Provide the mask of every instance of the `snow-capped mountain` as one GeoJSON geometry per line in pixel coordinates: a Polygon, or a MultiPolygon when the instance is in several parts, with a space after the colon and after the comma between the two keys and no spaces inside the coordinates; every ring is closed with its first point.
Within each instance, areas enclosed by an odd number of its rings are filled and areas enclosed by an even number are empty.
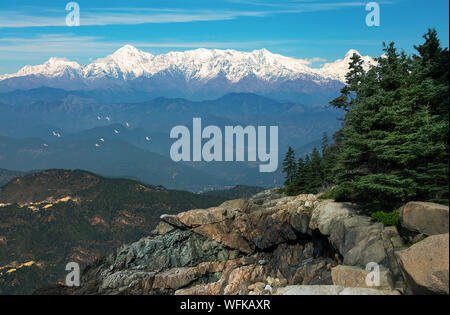
{"type": "MultiPolygon", "coordinates": [[[[234,50],[200,49],[182,52],[173,52],[156,56],[142,51],[130,45],[126,45],[111,55],[85,66],[59,58],[52,58],[42,65],[34,66],[25,66],[18,73],[0,76],[1,80],[16,77],[22,77],[30,75],[40,75],[48,77],[75,76],[86,79],[109,78],[128,80],[140,77],[150,77],[160,72],[169,70],[177,70],[184,74],[187,80],[210,80],[222,73],[232,82],[237,82],[246,76],[253,75],[261,79],[270,80],[283,78],[294,79],[310,76],[322,80],[330,79],[344,82],[350,59],[353,54],[360,55],[358,51],[352,49],[345,55],[344,59],[340,59],[335,62],[325,64],[322,68],[316,69],[308,67],[305,61],[271,53],[267,49],[256,50],[249,52],[242,52],[234,50]]],[[[372,57],[367,56],[363,57],[366,66],[374,62],[372,57]]]]}
{"type": "MultiPolygon", "coordinates": [[[[292,93],[297,98],[309,93],[321,92],[330,88],[336,90],[344,82],[351,56],[359,53],[355,50],[350,50],[344,58],[332,63],[327,63],[321,68],[311,68],[305,60],[296,59],[272,53],[265,49],[243,52],[234,50],[200,49],[182,52],[171,52],[156,56],[142,51],[130,45],[126,45],[107,57],[98,60],[88,65],[83,65],[60,58],[52,58],[42,65],[24,67],[14,74],[0,76],[0,91],[34,88],[44,86],[56,87],[68,90],[109,88],[113,85],[136,91],[144,91],[155,96],[180,96],[198,98],[216,96],[229,92],[250,92],[290,99],[292,93]]],[[[375,62],[373,58],[367,56],[363,57],[367,68],[375,62]]]]}
{"type": "Polygon", "coordinates": [[[368,68],[369,70],[370,65],[375,65],[375,59],[369,56],[363,56],[356,50],[352,49],[347,52],[344,59],[340,59],[332,63],[328,63],[324,64],[322,68],[318,69],[317,72],[324,77],[327,78],[340,81],[345,83],[345,76],[348,70],[351,59],[351,57],[355,54],[359,55],[363,61],[363,66],[367,72],[368,68]]]}

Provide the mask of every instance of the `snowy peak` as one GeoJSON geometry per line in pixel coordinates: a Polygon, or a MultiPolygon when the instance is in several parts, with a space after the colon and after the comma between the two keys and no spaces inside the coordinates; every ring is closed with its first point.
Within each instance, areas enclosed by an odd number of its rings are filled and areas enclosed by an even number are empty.
{"type": "Polygon", "coordinates": [[[142,51],[131,45],[126,45],[116,50],[113,54],[114,56],[133,55],[138,55],[142,53],[142,51]]]}
{"type": "Polygon", "coordinates": [[[349,69],[349,65],[354,54],[360,56],[363,61],[363,68],[367,71],[371,66],[376,64],[374,58],[367,56],[362,56],[356,49],[351,49],[345,55],[344,59],[339,59],[332,63],[328,63],[324,64],[322,68],[318,69],[318,73],[325,77],[335,80],[337,80],[345,83],[346,80],[345,77],[349,69]]]}
{"type": "Polygon", "coordinates": [[[346,54],[344,59],[350,58],[355,54],[361,56],[361,54],[359,53],[360,52],[354,49],[350,49],[346,54]]]}
{"type": "Polygon", "coordinates": [[[130,45],[125,45],[110,55],[102,59],[98,59],[93,63],[85,67],[84,72],[84,77],[87,79],[108,77],[113,78],[126,80],[135,78],[144,75],[146,72],[146,66],[152,61],[154,57],[152,54],[146,53],[130,45]]]}
{"type": "Polygon", "coordinates": [[[154,56],[152,54],[143,52],[135,47],[130,45],[126,45],[116,51],[111,55],[110,55],[104,59],[106,59],[113,60],[119,63],[121,63],[126,64],[132,62],[145,62],[150,61],[152,60],[154,56]]]}
{"type": "Polygon", "coordinates": [[[75,78],[81,74],[82,68],[77,62],[71,62],[64,58],[59,58],[52,57],[48,61],[41,65],[33,66],[28,65],[19,70],[16,74],[0,76],[0,80],[6,79],[14,77],[21,77],[33,75],[39,75],[47,77],[58,77],[69,76],[69,78],[75,78]]]}
{"type": "MultiPolygon", "coordinates": [[[[50,77],[80,78],[88,82],[100,79],[132,80],[141,77],[149,78],[159,73],[167,72],[185,76],[186,82],[193,81],[208,81],[222,75],[235,84],[245,77],[252,76],[267,81],[304,79],[302,80],[312,80],[317,83],[333,80],[344,82],[350,60],[354,53],[360,55],[358,51],[352,49],[348,51],[344,58],[331,63],[325,64],[322,68],[316,69],[307,66],[308,62],[304,60],[292,58],[272,53],[265,48],[248,52],[242,52],[234,50],[223,50],[202,48],[181,52],[172,52],[156,56],[142,51],[131,45],[125,45],[113,53],[86,66],[80,66],[78,63],[59,58],[52,58],[42,65],[24,67],[16,74],[0,76],[0,80],[15,77],[21,77],[31,75],[39,75],[50,77]]],[[[367,69],[375,60],[368,56],[363,57],[367,69]]]]}

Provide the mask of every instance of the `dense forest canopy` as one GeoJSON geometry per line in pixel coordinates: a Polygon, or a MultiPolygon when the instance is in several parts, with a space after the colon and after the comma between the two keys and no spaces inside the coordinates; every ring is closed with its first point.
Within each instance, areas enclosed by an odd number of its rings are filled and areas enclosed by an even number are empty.
{"type": "Polygon", "coordinates": [[[435,30],[429,30],[424,36],[424,43],[415,47],[416,53],[410,56],[398,50],[394,43],[383,44],[384,55],[376,59],[377,63],[365,72],[363,68],[363,62],[357,54],[353,55],[346,78],[347,84],[341,91],[341,95],[330,102],[331,106],[342,109],[346,112],[341,129],[335,133],[331,145],[326,133],[323,138],[322,154],[315,148],[311,154],[296,160],[294,150],[288,149],[283,165],[286,176],[285,189],[290,194],[323,192],[333,187],[327,195],[339,201],[348,201],[357,202],[370,212],[381,211],[390,211],[411,200],[429,201],[448,204],[449,193],[448,178],[449,148],[448,143],[449,121],[449,55],[448,48],[442,48],[435,30]]]}

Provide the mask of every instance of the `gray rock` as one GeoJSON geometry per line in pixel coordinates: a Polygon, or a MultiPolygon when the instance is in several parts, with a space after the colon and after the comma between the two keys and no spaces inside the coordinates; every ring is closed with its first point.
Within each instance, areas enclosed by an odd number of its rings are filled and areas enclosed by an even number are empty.
{"type": "Polygon", "coordinates": [[[348,217],[354,214],[354,209],[351,204],[345,203],[341,203],[330,201],[325,201],[320,204],[313,210],[310,221],[309,226],[311,230],[317,229],[324,235],[330,235],[331,231],[335,224],[343,219],[348,217]]]}
{"type": "Polygon", "coordinates": [[[381,223],[373,223],[370,218],[361,216],[354,216],[352,217],[343,217],[333,225],[333,228],[330,232],[329,240],[338,251],[340,252],[344,259],[343,261],[344,265],[366,267],[368,263],[377,263],[389,267],[389,265],[382,236],[383,226],[381,223]]]}

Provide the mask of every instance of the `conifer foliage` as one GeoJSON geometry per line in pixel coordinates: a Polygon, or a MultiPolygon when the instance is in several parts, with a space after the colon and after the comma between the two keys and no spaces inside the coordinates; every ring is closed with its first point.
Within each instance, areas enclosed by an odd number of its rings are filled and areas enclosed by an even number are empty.
{"type": "Polygon", "coordinates": [[[411,56],[397,50],[394,43],[383,44],[384,55],[377,59],[377,65],[371,67],[369,71],[364,71],[361,58],[356,54],[352,57],[347,76],[347,84],[341,91],[341,95],[329,103],[346,112],[341,129],[333,137],[334,143],[330,145],[327,138],[323,139],[322,157],[316,149],[306,161],[299,161],[297,176],[286,183],[290,192],[315,192],[326,186],[337,185],[333,192],[337,200],[358,202],[371,211],[384,211],[393,209],[410,200],[430,201],[448,204],[448,178],[449,148],[448,144],[449,118],[449,51],[441,47],[435,30],[429,30],[424,36],[425,43],[415,47],[417,53],[411,56]]]}

